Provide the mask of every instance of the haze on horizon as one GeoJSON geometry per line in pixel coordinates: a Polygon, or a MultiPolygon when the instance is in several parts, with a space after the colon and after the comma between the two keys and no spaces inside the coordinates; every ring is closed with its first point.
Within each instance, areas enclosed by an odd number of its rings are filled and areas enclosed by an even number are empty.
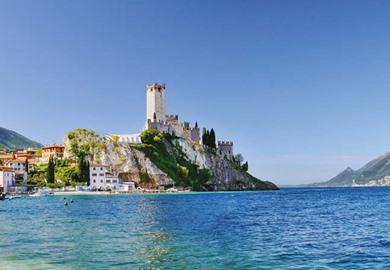
{"type": "Polygon", "coordinates": [[[24,1],[2,0],[0,4],[0,71],[1,111],[0,126],[14,130],[43,144],[60,143],[65,133],[78,127],[94,130],[102,134],[113,133],[137,133],[143,128],[145,119],[145,86],[155,82],[167,84],[167,111],[201,127],[214,128],[218,140],[234,140],[234,153],[241,153],[249,163],[249,172],[264,180],[270,180],[279,185],[308,183],[328,180],[349,166],[356,169],[390,149],[390,127],[387,123],[389,114],[390,56],[390,1],[384,1],[223,1],[78,1],[60,0],[24,1]]]}

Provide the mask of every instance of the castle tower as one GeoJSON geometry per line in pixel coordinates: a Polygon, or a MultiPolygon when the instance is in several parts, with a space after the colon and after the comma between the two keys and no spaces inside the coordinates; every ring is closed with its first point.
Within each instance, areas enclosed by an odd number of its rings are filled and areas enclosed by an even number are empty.
{"type": "Polygon", "coordinates": [[[151,120],[152,121],[156,120],[157,121],[161,121],[165,122],[166,120],[166,116],[165,95],[165,84],[157,85],[159,84],[155,83],[154,84],[146,86],[147,98],[147,113],[146,118],[151,120]]]}

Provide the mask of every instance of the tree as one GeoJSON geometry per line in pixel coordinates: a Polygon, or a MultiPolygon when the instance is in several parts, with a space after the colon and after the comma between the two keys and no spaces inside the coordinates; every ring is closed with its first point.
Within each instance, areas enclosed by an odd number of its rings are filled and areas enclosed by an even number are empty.
{"type": "Polygon", "coordinates": [[[216,149],[216,138],[215,133],[213,129],[213,127],[210,132],[209,139],[209,146],[212,148],[216,149]]]}
{"type": "Polygon", "coordinates": [[[242,166],[241,165],[244,160],[243,156],[242,155],[238,153],[238,154],[235,155],[234,158],[235,161],[238,166],[242,166]]]}
{"type": "Polygon", "coordinates": [[[195,129],[198,129],[198,123],[196,121],[195,125],[195,129]]]}
{"type": "Polygon", "coordinates": [[[55,181],[55,164],[53,156],[52,155],[49,157],[49,161],[47,169],[47,183],[54,183],[55,181]]]}
{"type": "Polygon", "coordinates": [[[86,155],[84,152],[80,152],[77,158],[78,163],[79,177],[79,181],[82,182],[86,182],[89,187],[90,182],[90,178],[89,163],[86,159],[86,155]]]}
{"type": "Polygon", "coordinates": [[[153,115],[153,120],[156,120],[157,119],[155,111],[153,115]]]}
{"type": "Polygon", "coordinates": [[[210,147],[210,133],[208,129],[206,132],[206,137],[205,135],[206,139],[204,144],[209,147],[210,147]]]}
{"type": "Polygon", "coordinates": [[[25,161],[24,168],[25,166],[25,172],[28,173],[29,171],[29,163],[27,158],[25,161]]]}
{"type": "Polygon", "coordinates": [[[185,121],[184,123],[184,127],[185,129],[189,129],[190,127],[190,123],[185,121]]]}
{"type": "Polygon", "coordinates": [[[206,145],[207,138],[206,137],[207,132],[206,128],[203,128],[202,131],[202,144],[205,145],[206,145]]]}
{"type": "Polygon", "coordinates": [[[37,149],[35,153],[35,158],[43,157],[42,156],[42,149],[37,149]]]}
{"type": "Polygon", "coordinates": [[[248,171],[248,161],[246,161],[242,166],[242,168],[244,171],[248,171]]]}

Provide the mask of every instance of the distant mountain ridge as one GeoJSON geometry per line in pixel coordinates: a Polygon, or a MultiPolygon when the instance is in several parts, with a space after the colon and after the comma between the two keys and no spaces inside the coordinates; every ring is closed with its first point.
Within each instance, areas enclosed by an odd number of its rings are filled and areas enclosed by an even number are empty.
{"type": "Polygon", "coordinates": [[[23,148],[27,148],[32,147],[39,148],[43,147],[43,145],[37,142],[27,138],[24,136],[14,131],[4,128],[0,127],[0,149],[4,149],[23,148]]]}
{"type": "Polygon", "coordinates": [[[336,176],[329,180],[325,182],[311,184],[310,186],[321,187],[332,187],[355,186],[390,186],[390,152],[386,152],[386,153],[371,161],[358,170],[354,170],[349,167],[336,176]]]}

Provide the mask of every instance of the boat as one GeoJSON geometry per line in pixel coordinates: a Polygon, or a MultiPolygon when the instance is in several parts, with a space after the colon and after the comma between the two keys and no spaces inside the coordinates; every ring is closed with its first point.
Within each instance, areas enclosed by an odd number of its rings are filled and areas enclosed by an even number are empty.
{"type": "Polygon", "coordinates": [[[4,200],[5,198],[5,193],[1,193],[0,196],[0,200],[4,200]]]}
{"type": "Polygon", "coordinates": [[[43,189],[42,189],[40,190],[39,190],[35,193],[31,194],[30,197],[46,196],[50,194],[49,192],[43,189]]]}

